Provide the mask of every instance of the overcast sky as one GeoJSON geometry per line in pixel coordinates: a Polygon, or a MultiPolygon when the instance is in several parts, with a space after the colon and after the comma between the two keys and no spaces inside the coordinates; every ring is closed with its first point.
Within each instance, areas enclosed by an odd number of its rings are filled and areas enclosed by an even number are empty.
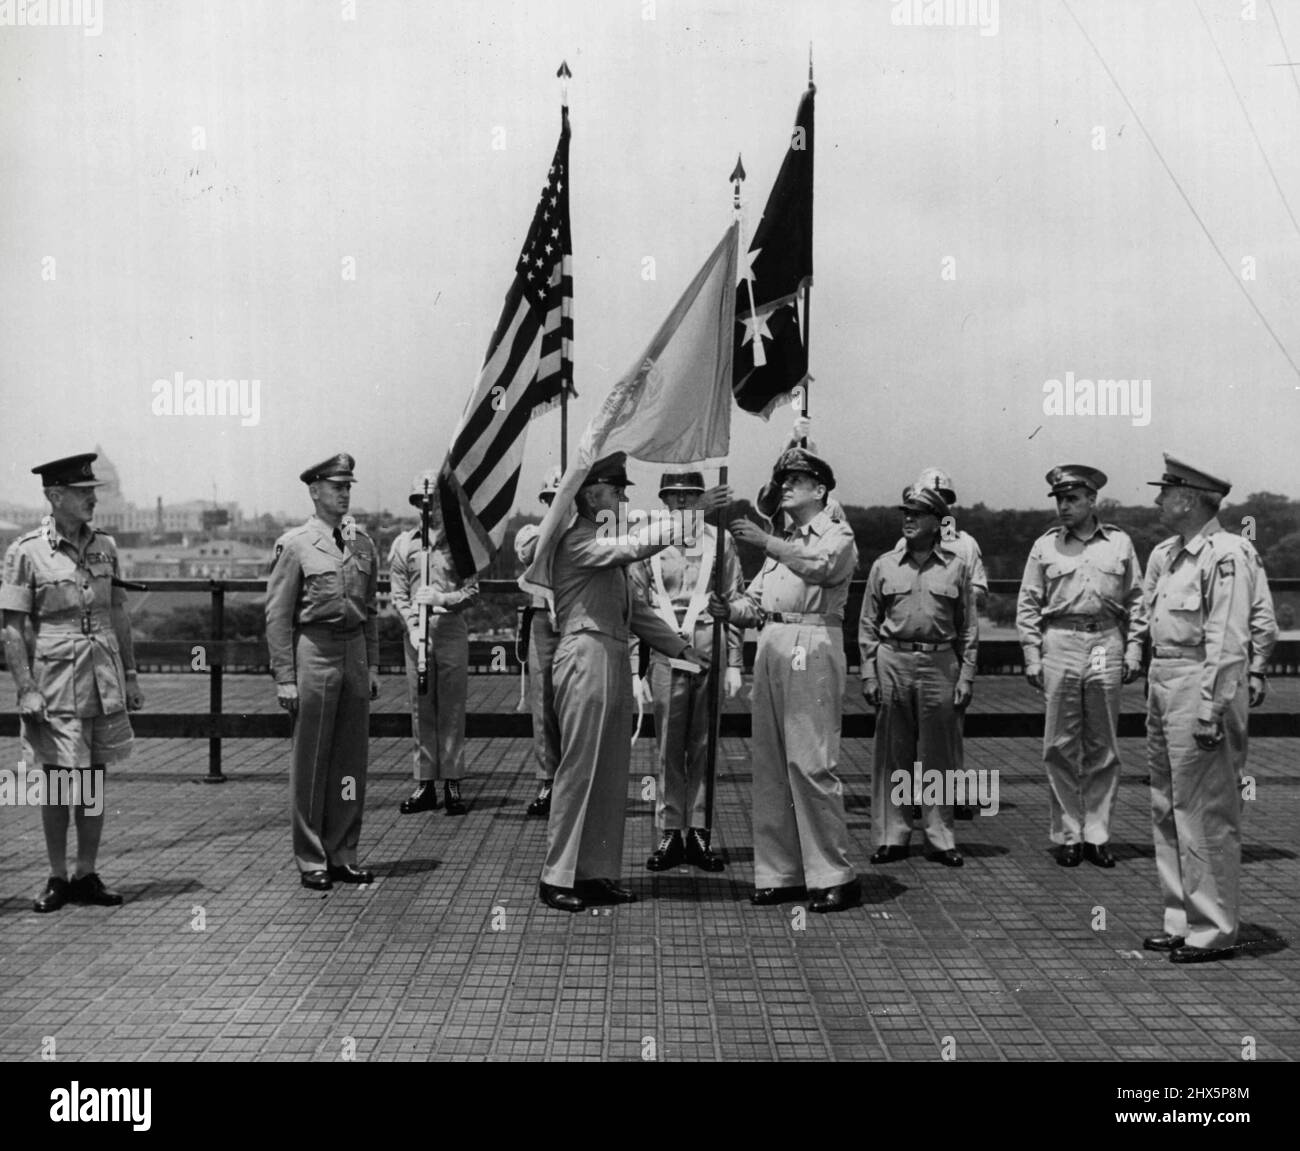
{"type": "MultiPolygon", "coordinates": [[[[888,503],[925,463],[949,469],[963,504],[1046,505],[1043,472],[1058,462],[1092,463],[1111,474],[1107,497],[1145,503],[1166,450],[1233,480],[1236,496],[1265,488],[1300,497],[1300,380],[1250,302],[1300,363],[1300,230],[1288,210],[1300,209],[1300,5],[1259,0],[1255,20],[1243,19],[1243,0],[1079,0],[954,7],[997,16],[985,26],[907,26],[894,0],[444,2],[356,1],[289,2],[106,2],[100,29],[0,26],[0,499],[39,503],[33,463],[103,444],[135,503],[219,496],[255,511],[309,511],[297,472],[339,449],[358,457],[357,506],[402,509],[411,474],[440,463],[487,346],[559,131],[558,62],[570,62],[577,403],[571,406],[572,439],[646,343],[730,221],[729,172],[743,151],[751,229],[781,161],[814,43],[817,93],[811,404],[815,439],[836,470],[845,502],[888,503]],[[154,382],[175,377],[260,380],[258,418],[153,415],[154,382]],[[1150,418],[1044,414],[1044,384],[1065,377],[1150,380],[1150,418]],[[1150,134],[1148,138],[1070,13],[1074,12],[1150,134]]],[[[732,482],[752,495],[790,429],[784,413],[767,424],[737,410],[732,426],[732,482]]],[[[519,505],[530,512],[543,470],[558,459],[559,416],[532,422],[519,505]]]]}

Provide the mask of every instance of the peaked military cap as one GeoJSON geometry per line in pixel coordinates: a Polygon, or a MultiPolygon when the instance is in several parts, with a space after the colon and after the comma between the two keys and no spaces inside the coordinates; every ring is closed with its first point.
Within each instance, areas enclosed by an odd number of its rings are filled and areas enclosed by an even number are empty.
{"type": "Polygon", "coordinates": [[[69,487],[100,487],[108,481],[98,481],[93,474],[92,464],[97,458],[97,453],[84,453],[63,458],[32,468],[32,473],[41,476],[44,487],[64,486],[69,487]]]}
{"type": "Polygon", "coordinates": [[[662,473],[659,490],[660,495],[670,491],[703,493],[705,489],[702,473],[694,471],[677,473],[662,473]]]}
{"type": "MultiPolygon", "coordinates": [[[[436,497],[437,491],[438,471],[430,469],[420,472],[413,478],[408,501],[412,506],[418,506],[422,503],[425,492],[425,484],[427,480],[430,495],[436,497]]],[[[434,502],[436,507],[437,501],[435,497],[434,502]]]]}
{"type": "Polygon", "coordinates": [[[906,510],[918,510],[935,516],[943,520],[948,514],[948,506],[943,496],[934,488],[914,484],[904,489],[899,507],[906,510]]]}
{"type": "Polygon", "coordinates": [[[1147,481],[1150,486],[1186,487],[1211,492],[1225,497],[1231,492],[1231,483],[1188,465],[1164,452],[1165,472],[1161,481],[1147,481]]]}
{"type": "Polygon", "coordinates": [[[306,470],[300,474],[300,481],[309,484],[322,480],[355,482],[353,471],[355,464],[354,457],[347,453],[339,453],[306,470]]]}
{"type": "Polygon", "coordinates": [[[1047,473],[1045,478],[1050,487],[1049,496],[1056,496],[1080,486],[1087,488],[1096,494],[1108,481],[1108,477],[1103,471],[1084,465],[1074,464],[1054,467],[1047,473]]]}
{"type": "Polygon", "coordinates": [[[828,491],[835,487],[835,477],[830,465],[823,459],[804,448],[793,447],[786,450],[778,459],[773,470],[773,480],[779,484],[787,474],[801,473],[811,475],[815,482],[824,485],[828,491]]]}
{"type": "Polygon", "coordinates": [[[951,478],[946,473],[935,467],[927,467],[920,473],[912,486],[920,488],[928,488],[938,491],[948,505],[956,503],[956,495],[951,478]]]}
{"type": "Polygon", "coordinates": [[[585,487],[600,483],[605,483],[623,487],[632,486],[626,472],[626,464],[627,456],[625,452],[619,451],[595,461],[581,486],[585,487]]]}

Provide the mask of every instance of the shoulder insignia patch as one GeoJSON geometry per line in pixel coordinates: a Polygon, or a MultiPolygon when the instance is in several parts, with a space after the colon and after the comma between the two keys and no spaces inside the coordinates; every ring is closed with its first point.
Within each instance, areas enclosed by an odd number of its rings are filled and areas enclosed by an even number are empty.
{"type": "Polygon", "coordinates": [[[1217,567],[1219,575],[1224,578],[1235,576],[1235,558],[1232,556],[1224,556],[1217,561],[1217,567]]]}

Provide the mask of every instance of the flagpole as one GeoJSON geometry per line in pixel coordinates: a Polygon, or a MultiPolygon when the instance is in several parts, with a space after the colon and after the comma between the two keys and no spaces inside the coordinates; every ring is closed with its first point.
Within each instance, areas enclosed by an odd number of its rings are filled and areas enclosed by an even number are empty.
{"type": "MultiPolygon", "coordinates": [[[[806,419],[809,415],[809,402],[808,393],[811,380],[811,352],[810,345],[811,323],[811,278],[803,285],[804,306],[803,329],[806,359],[806,370],[801,393],[801,416],[806,419]]],[[[811,41],[809,47],[808,88],[814,95],[816,90],[813,78],[813,51],[811,41]]],[[[800,446],[807,447],[807,437],[801,437],[800,446]]]]}
{"type": "MultiPolygon", "coordinates": [[[[560,405],[561,414],[560,443],[560,467],[562,475],[567,466],[568,421],[567,404],[571,381],[562,381],[560,405]]],[[[562,114],[562,130],[567,127],[568,119],[567,81],[572,75],[566,60],[563,60],[556,74],[560,81],[562,114]]]]}
{"type": "MultiPolygon", "coordinates": [[[[724,622],[716,616],[713,620],[708,695],[708,731],[705,790],[705,829],[711,833],[713,823],[717,751],[722,707],[721,694],[722,687],[719,660],[724,644],[724,622]]],[[[713,591],[721,598],[726,598],[725,577],[723,508],[714,512],[715,546],[713,561],[713,591]]],[[[736,254],[740,257],[740,235],[741,205],[740,184],[746,177],[739,157],[730,179],[733,186],[733,227],[737,232],[736,254]]],[[[719,486],[728,484],[728,466],[724,463],[719,470],[719,486]]],[[[753,306],[751,286],[751,311],[753,306]]]]}

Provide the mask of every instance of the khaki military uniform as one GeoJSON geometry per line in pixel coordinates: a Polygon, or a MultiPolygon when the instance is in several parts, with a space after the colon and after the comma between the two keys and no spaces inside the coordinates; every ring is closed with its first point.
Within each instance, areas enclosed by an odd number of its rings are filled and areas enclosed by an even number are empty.
{"type": "MultiPolygon", "coordinates": [[[[706,829],[706,789],[710,677],[672,669],[667,656],[655,651],[651,656],[649,675],[656,723],[658,780],[655,824],[662,830],[706,829]]],[[[717,536],[715,528],[705,525],[698,547],[672,546],[629,569],[634,595],[691,644],[705,665],[712,659],[714,618],[707,611],[717,536]]],[[[724,535],[723,564],[723,595],[728,599],[742,591],[741,569],[734,548],[724,535]]],[[[726,626],[728,668],[743,668],[742,630],[738,627],[726,626]]]]}
{"type": "Polygon", "coordinates": [[[666,545],[601,538],[597,523],[582,516],[560,539],[551,569],[559,639],[553,665],[556,707],[560,728],[560,759],[555,777],[547,833],[548,849],[540,881],[554,887],[571,888],[576,881],[617,878],[621,873],[631,747],[633,701],[628,646],[631,631],[659,650],[678,657],[688,644],[643,603],[634,600],[626,568],[666,545]]]}
{"type": "MultiPolygon", "coordinates": [[[[544,598],[533,594],[530,598],[528,662],[528,696],[532,725],[536,777],[540,781],[553,780],[559,761],[560,734],[554,694],[553,663],[559,637],[544,598]]],[[[540,532],[537,525],[527,524],[515,536],[515,551],[519,562],[526,567],[532,562],[540,532]]]]}
{"type": "Polygon", "coordinates": [[[1035,541],[1027,561],[1019,595],[1017,625],[1027,673],[1043,672],[1046,713],[1043,754],[1049,785],[1049,837],[1054,844],[1107,844],[1112,809],[1118,792],[1121,770],[1117,732],[1124,661],[1140,664],[1146,625],[1139,561],[1129,536],[1113,524],[1100,523],[1085,540],[1058,524],[1035,541]]]}
{"type": "Polygon", "coordinates": [[[378,561],[373,542],[360,528],[340,546],[329,527],[314,515],[303,525],[287,532],[278,540],[266,601],[267,637],[275,683],[297,683],[299,698],[291,772],[291,803],[294,855],[303,872],[355,865],[363,811],[368,758],[369,668],[378,664],[377,604],[378,561]]]}
{"type": "MultiPolygon", "coordinates": [[[[420,610],[413,597],[424,584],[424,567],[419,528],[400,534],[393,542],[389,558],[392,604],[407,626],[404,639],[406,677],[412,717],[414,774],[417,781],[460,779],[464,773],[464,758],[469,651],[467,626],[462,615],[431,606],[428,617],[427,668],[429,691],[421,696],[418,689],[418,657],[410,630],[417,625],[420,610]]],[[[431,539],[432,586],[442,594],[468,585],[459,579],[448,554],[435,538],[431,539]]]]}
{"type": "Polygon", "coordinates": [[[744,594],[731,602],[732,622],[744,626],[762,625],[755,661],[752,710],[753,827],[755,886],[760,889],[804,886],[823,890],[853,882],[856,874],[849,860],[842,782],[836,774],[846,673],[843,639],[843,613],[858,555],[851,529],[824,510],[806,524],[768,542],[769,557],[744,594]]]}
{"type": "Polygon", "coordinates": [[[1246,753],[1247,674],[1251,653],[1251,607],[1255,567],[1252,551],[1237,535],[1223,531],[1215,517],[1187,542],[1175,535],[1155,547],[1149,560],[1144,590],[1152,643],[1148,704],[1148,754],[1156,864],[1164,902],[1164,930],[1196,948],[1226,948],[1236,943],[1238,931],[1241,798],[1237,781],[1246,753]],[[1193,739],[1197,721],[1221,721],[1224,740],[1213,750],[1202,750],[1193,739]]]}
{"type": "Polygon", "coordinates": [[[120,568],[114,538],[86,525],[76,540],[67,540],[49,519],[39,528],[20,536],[7,548],[0,588],[0,610],[22,613],[29,617],[35,639],[32,670],[35,686],[45,700],[47,720],[22,718],[23,754],[37,763],[67,767],[99,766],[126,758],[132,750],[133,734],[127,714],[125,672],[112,614],[126,604],[124,591],[111,585],[120,568]]]}
{"type": "MultiPolygon", "coordinates": [[[[958,683],[971,688],[977,670],[978,618],[971,570],[949,541],[939,539],[919,563],[902,541],[875,561],[868,576],[859,623],[861,674],[865,683],[878,685],[882,699],[877,713],[872,780],[872,830],[874,846],[906,846],[912,832],[912,770],[918,761],[925,772],[939,771],[945,781],[962,768],[960,715],[953,698],[958,683]],[[893,802],[899,792],[894,772],[908,774],[903,802],[893,802]]],[[[953,804],[923,802],[924,832],[933,850],[941,852],[955,849],[953,804]]]]}

